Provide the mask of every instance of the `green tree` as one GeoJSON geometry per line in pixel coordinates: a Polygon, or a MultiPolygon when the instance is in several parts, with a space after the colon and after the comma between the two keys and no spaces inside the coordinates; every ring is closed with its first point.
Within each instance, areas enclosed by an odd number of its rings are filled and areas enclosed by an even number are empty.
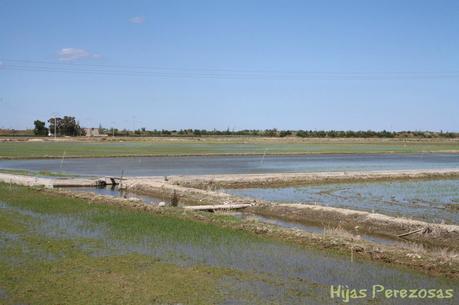
{"type": "Polygon", "coordinates": [[[34,134],[38,136],[44,136],[48,135],[48,128],[46,128],[45,123],[44,121],[36,120],[34,122],[35,129],[34,127],[34,134]]]}
{"type": "Polygon", "coordinates": [[[84,133],[79,124],[76,120],[75,117],[67,116],[62,117],[64,118],[55,117],[57,118],[51,118],[48,120],[49,126],[49,130],[50,130],[53,135],[54,133],[55,128],[56,130],[57,135],[73,136],[77,136],[84,135],[84,133]]]}

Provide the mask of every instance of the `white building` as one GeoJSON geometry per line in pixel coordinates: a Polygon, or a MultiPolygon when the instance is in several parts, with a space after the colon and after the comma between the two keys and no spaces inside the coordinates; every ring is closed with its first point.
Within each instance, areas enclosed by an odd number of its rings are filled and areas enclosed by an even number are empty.
{"type": "Polygon", "coordinates": [[[99,128],[83,128],[84,132],[85,130],[85,134],[87,137],[91,137],[108,136],[105,134],[100,134],[99,132],[99,128]]]}

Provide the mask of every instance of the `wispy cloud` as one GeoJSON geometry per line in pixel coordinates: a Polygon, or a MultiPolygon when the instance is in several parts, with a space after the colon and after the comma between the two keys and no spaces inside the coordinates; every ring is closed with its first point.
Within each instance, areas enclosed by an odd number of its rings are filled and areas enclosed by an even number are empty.
{"type": "Polygon", "coordinates": [[[136,24],[141,24],[145,22],[145,18],[142,16],[136,16],[131,18],[130,17],[129,22],[136,24]]]}
{"type": "Polygon", "coordinates": [[[64,61],[72,61],[89,58],[98,58],[102,57],[98,54],[95,54],[88,51],[84,49],[76,48],[63,48],[57,52],[58,58],[59,60],[64,61]]]}

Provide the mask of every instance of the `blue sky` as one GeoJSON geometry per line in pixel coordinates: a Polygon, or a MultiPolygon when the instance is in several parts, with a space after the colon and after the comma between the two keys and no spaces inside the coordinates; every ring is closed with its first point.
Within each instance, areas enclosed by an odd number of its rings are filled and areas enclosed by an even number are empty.
{"type": "Polygon", "coordinates": [[[127,128],[171,129],[190,128],[244,129],[267,128],[289,129],[459,130],[459,1],[235,1],[46,1],[0,0],[0,128],[30,128],[34,119],[48,119],[52,114],[76,116],[82,125],[127,128]]]}

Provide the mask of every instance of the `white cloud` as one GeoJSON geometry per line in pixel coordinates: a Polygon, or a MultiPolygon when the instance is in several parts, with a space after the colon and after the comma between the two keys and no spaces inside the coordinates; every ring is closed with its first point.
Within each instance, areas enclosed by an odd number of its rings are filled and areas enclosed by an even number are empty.
{"type": "Polygon", "coordinates": [[[99,58],[102,56],[98,54],[96,54],[90,53],[90,52],[84,49],[76,48],[63,48],[57,52],[58,58],[59,60],[64,61],[73,61],[81,59],[92,58],[99,58]]]}
{"type": "Polygon", "coordinates": [[[145,18],[142,16],[136,16],[131,18],[130,17],[129,22],[136,24],[141,24],[145,22],[145,18]]]}

